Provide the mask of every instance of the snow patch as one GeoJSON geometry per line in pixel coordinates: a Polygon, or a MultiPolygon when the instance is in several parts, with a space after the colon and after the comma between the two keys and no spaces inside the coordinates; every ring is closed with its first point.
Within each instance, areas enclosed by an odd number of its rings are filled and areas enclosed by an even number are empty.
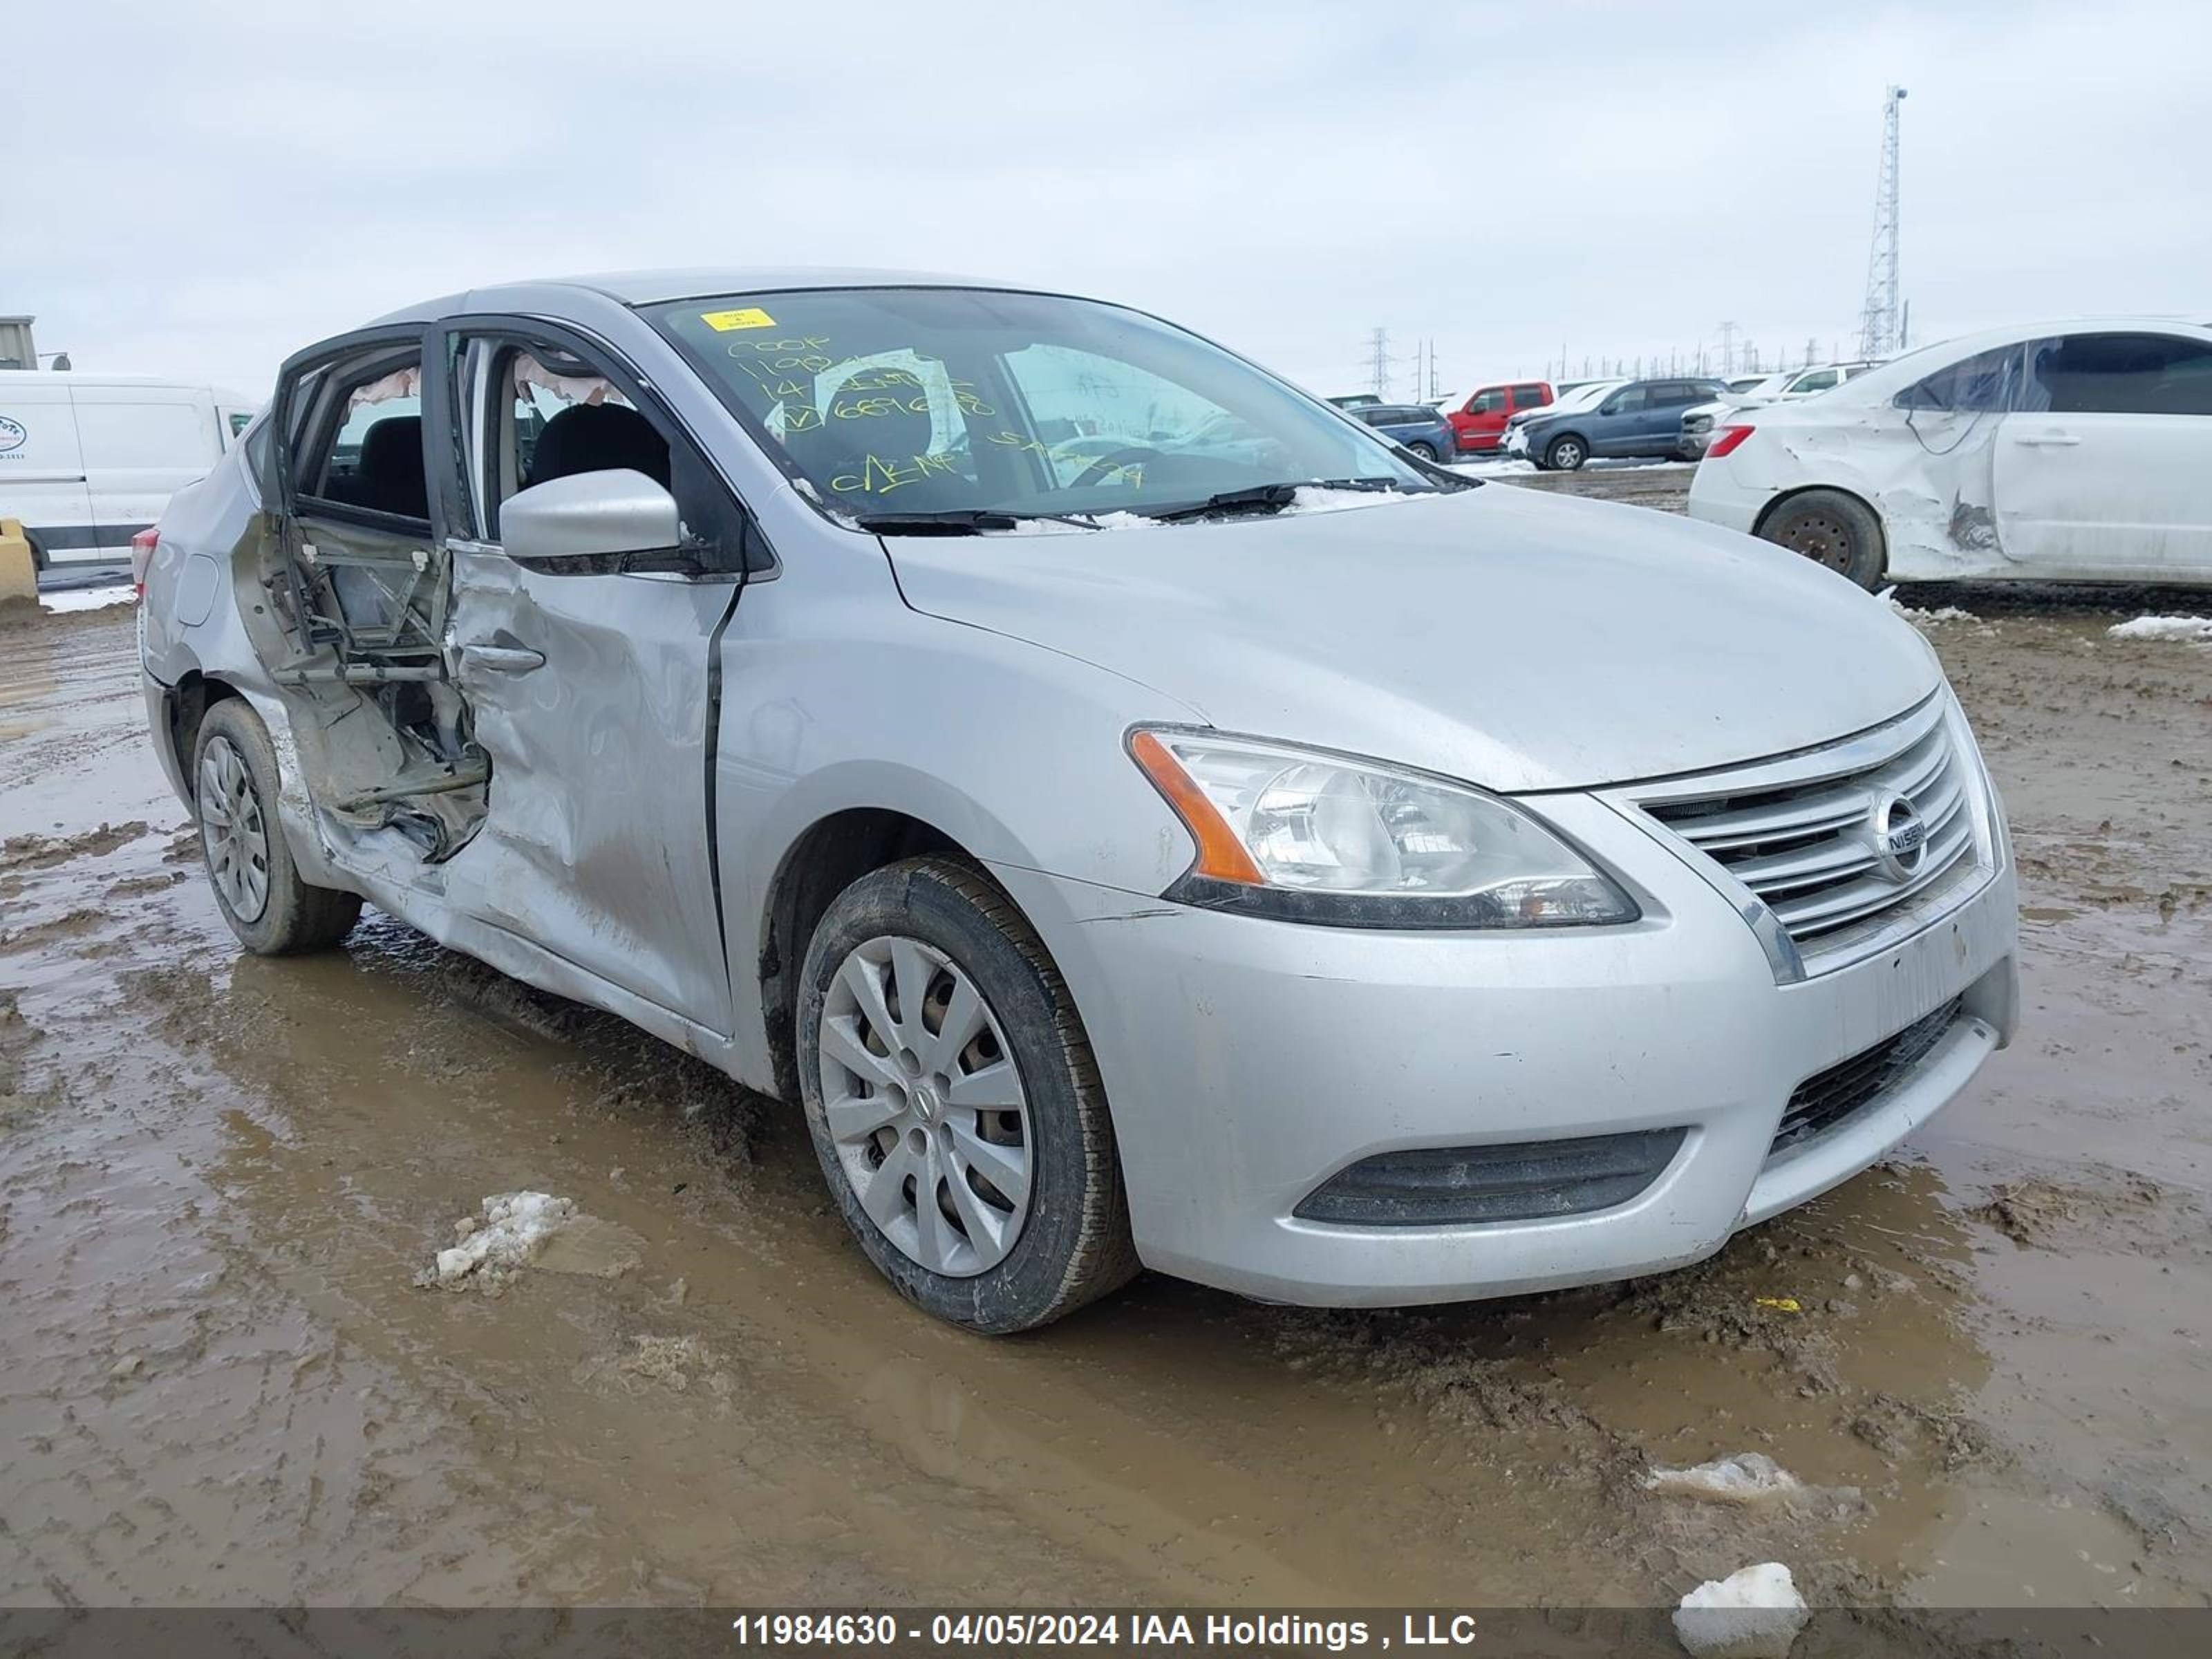
{"type": "Polygon", "coordinates": [[[76,589],[41,594],[40,603],[46,611],[56,614],[88,611],[135,602],[135,588],[127,583],[119,586],[76,589]]]}
{"type": "Polygon", "coordinates": [[[1655,1468],[1647,1474],[1643,1483],[1645,1489],[1665,1496],[1677,1496],[1734,1504],[1756,1504],[1803,1492],[1802,1482],[1764,1454],[1743,1453],[1684,1468],[1655,1468]]]}
{"type": "Polygon", "coordinates": [[[1784,1659],[1810,1615],[1807,1603],[1796,1589],[1788,1566],[1771,1562],[1746,1567],[1723,1579],[1705,1582],[1685,1596],[1673,1617],[1675,1632],[1685,1650],[1699,1659],[1784,1659]]]}
{"type": "Polygon", "coordinates": [[[1893,586],[1881,590],[1875,597],[1895,613],[1917,625],[1923,626],[1957,622],[1972,623],[1980,620],[1968,611],[1955,606],[1945,606],[1932,610],[1918,609],[1905,605],[1895,598],[1897,589],[1893,586]]]}
{"type": "Polygon", "coordinates": [[[460,1241],[452,1248],[437,1251],[434,1264],[420,1282],[455,1286],[479,1274],[488,1280],[507,1277],[536,1258],[550,1237],[579,1218],[574,1201],[541,1192],[523,1191],[489,1195],[483,1200],[481,1219],[465,1218],[456,1228],[460,1241]]]}
{"type": "Polygon", "coordinates": [[[2110,627],[2106,632],[2111,638],[2139,641],[2172,641],[2212,644],[2212,619],[2179,616],[2146,616],[2110,627]]]}
{"type": "Polygon", "coordinates": [[[1396,490],[1350,489],[1305,484],[1296,489],[1290,506],[1282,510],[1284,515],[1346,510],[1389,502],[1437,498],[1441,492],[1407,493],[1396,490]]]}

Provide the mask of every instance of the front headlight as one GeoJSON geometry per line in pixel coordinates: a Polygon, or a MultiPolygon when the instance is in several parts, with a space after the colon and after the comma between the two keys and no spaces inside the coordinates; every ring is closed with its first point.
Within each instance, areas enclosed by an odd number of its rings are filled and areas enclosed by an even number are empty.
{"type": "Polygon", "coordinates": [[[1385,928],[1492,928],[1613,924],[1637,920],[1638,908],[1619,886],[1545,826],[1503,799],[1426,774],[1269,743],[1172,728],[1142,728],[1131,734],[1130,754],[1189,830],[1200,849],[1192,867],[1163,896],[1184,903],[1330,925],[1385,928]]]}

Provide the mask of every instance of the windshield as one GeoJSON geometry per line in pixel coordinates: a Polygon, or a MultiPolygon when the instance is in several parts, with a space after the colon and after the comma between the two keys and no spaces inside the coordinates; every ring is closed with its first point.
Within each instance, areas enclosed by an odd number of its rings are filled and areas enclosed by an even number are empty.
{"type": "Polygon", "coordinates": [[[1123,308],[1065,297],[972,289],[891,288],[751,294],[653,306],[645,314],[682,348],[758,439],[831,508],[862,520],[885,515],[1053,517],[1190,512],[1222,495],[1318,482],[1424,492],[1441,486],[1379,435],[1198,337],[1123,308]]]}

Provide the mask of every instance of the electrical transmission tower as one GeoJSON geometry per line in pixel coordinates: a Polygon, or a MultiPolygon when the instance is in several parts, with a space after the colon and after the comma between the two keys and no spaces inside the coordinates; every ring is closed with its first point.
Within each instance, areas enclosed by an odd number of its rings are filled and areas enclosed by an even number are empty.
{"type": "Polygon", "coordinates": [[[1433,338],[1417,339],[1413,362],[1412,380],[1413,394],[1411,402],[1417,403],[1442,395],[1433,338]]]}
{"type": "Polygon", "coordinates": [[[1907,94],[1905,88],[1891,85],[1886,91],[1883,138],[1860,342],[1860,355],[1865,359],[1880,359],[1894,354],[1903,344],[1899,268],[1899,108],[1907,94]]]}
{"type": "Polygon", "coordinates": [[[1370,382],[1371,390],[1377,398],[1388,398],[1390,368],[1395,361],[1389,351],[1387,329],[1379,326],[1370,331],[1369,340],[1370,382]]]}

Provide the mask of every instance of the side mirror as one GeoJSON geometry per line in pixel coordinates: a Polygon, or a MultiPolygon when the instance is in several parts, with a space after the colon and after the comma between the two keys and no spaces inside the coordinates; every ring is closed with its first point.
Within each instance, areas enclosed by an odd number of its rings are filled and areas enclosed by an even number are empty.
{"type": "Polygon", "coordinates": [[[696,568],[698,562],[684,552],[679,511],[671,491],[639,471],[626,469],[576,473],[522,489],[501,505],[499,519],[501,538],[507,555],[522,563],[592,559],[602,570],[635,568],[647,563],[657,569],[696,568]]]}

